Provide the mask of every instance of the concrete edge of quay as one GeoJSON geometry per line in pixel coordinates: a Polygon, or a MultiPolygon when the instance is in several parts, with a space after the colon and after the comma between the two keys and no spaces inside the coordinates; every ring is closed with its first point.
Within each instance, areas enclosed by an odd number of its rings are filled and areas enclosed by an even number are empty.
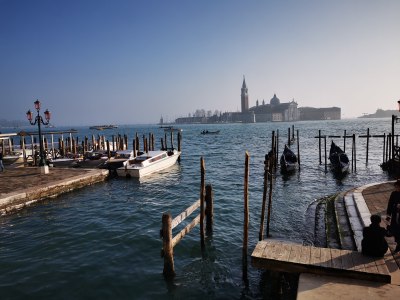
{"type": "Polygon", "coordinates": [[[105,169],[89,169],[86,174],[81,174],[46,184],[43,184],[37,187],[25,189],[21,186],[21,190],[3,195],[0,199],[0,216],[1,216],[15,212],[30,205],[49,198],[53,198],[61,194],[88,186],[96,183],[105,181],[109,175],[109,171],[105,169]]]}

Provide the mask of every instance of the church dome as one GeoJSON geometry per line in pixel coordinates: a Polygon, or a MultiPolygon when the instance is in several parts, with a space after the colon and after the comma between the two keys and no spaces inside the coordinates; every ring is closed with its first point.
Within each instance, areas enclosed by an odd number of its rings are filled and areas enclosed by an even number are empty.
{"type": "Polygon", "coordinates": [[[276,97],[276,94],[274,94],[274,97],[270,100],[270,104],[273,105],[279,105],[280,103],[280,102],[279,98],[276,97]]]}

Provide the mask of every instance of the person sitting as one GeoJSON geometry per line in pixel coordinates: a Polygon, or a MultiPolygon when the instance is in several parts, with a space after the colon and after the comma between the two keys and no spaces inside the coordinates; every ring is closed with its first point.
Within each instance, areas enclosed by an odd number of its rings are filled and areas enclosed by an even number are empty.
{"type": "Polygon", "coordinates": [[[388,248],[388,244],[385,238],[386,232],[384,228],[380,226],[381,218],[379,215],[373,214],[375,215],[371,215],[371,223],[369,227],[364,227],[363,232],[362,248],[362,252],[364,255],[376,257],[383,257],[386,252],[387,252],[388,248]]]}

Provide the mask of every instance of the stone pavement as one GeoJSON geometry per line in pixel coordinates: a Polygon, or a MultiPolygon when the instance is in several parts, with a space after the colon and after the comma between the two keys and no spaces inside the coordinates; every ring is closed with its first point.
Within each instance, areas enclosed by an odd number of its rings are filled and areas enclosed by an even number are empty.
{"type": "Polygon", "coordinates": [[[109,171],[104,169],[61,168],[49,168],[49,174],[42,174],[40,168],[36,167],[22,167],[14,168],[8,167],[4,172],[0,172],[0,216],[25,207],[46,198],[57,196],[57,195],[87,186],[95,183],[104,181],[108,177],[109,171]]]}
{"type": "Polygon", "coordinates": [[[50,171],[49,174],[41,174],[39,168],[35,167],[20,167],[18,168],[6,168],[5,172],[0,172],[0,195],[7,194],[12,192],[21,191],[29,188],[41,186],[72,177],[79,175],[84,175],[92,170],[87,169],[69,168],[49,168],[50,171]]]}

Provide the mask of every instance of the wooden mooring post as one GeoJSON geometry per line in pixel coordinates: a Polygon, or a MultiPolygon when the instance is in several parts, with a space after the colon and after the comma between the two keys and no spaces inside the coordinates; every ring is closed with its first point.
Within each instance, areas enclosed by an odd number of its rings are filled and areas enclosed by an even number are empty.
{"type": "MultiPolygon", "coordinates": [[[[178,151],[181,152],[181,132],[178,132],[177,139],[178,147],[178,151]]],[[[181,155],[179,155],[178,160],[179,163],[181,160],[181,155]]]]}
{"type": "Polygon", "coordinates": [[[270,237],[270,224],[272,205],[272,195],[273,183],[272,170],[271,161],[270,159],[269,166],[269,197],[268,202],[267,221],[267,229],[266,231],[267,237],[270,237]]]}
{"type": "Polygon", "coordinates": [[[205,246],[204,227],[204,217],[206,220],[207,235],[212,235],[213,209],[213,194],[211,185],[205,186],[205,167],[204,160],[201,156],[200,166],[201,164],[201,183],[200,198],[184,211],[173,219],[170,213],[164,213],[162,216],[162,229],[160,230],[160,234],[163,240],[163,246],[161,255],[164,259],[163,275],[168,279],[175,277],[174,258],[173,249],[183,238],[187,234],[198,224],[200,223],[200,231],[201,247],[203,251],[205,246]],[[173,236],[172,230],[175,228],[195,211],[197,208],[201,208],[199,214],[184,228],[180,232],[173,236]]]}
{"type": "Polygon", "coordinates": [[[269,162],[269,158],[268,153],[266,156],[265,154],[264,167],[264,172],[263,191],[262,205],[261,214],[260,228],[259,235],[259,241],[263,240],[264,236],[264,225],[265,215],[266,205],[268,186],[268,174],[269,162]]]}
{"type": "Polygon", "coordinates": [[[244,227],[243,240],[242,261],[242,271],[243,281],[247,281],[248,277],[247,272],[247,265],[248,243],[248,238],[249,216],[249,211],[248,194],[248,190],[249,168],[249,155],[247,151],[246,150],[245,157],[245,164],[244,185],[244,227]]]}
{"type": "Polygon", "coordinates": [[[324,150],[325,156],[324,154],[325,158],[325,171],[327,171],[327,149],[326,140],[326,136],[324,136],[324,150]]]}
{"type": "Polygon", "coordinates": [[[301,162],[300,157],[300,149],[299,134],[299,130],[297,130],[297,151],[298,167],[300,172],[301,167],[300,167],[301,165],[300,160],[301,162]]]}
{"type": "MultiPolygon", "coordinates": [[[[201,167],[201,174],[200,193],[200,230],[201,246],[202,250],[203,250],[205,246],[204,227],[204,212],[205,192],[205,170],[204,159],[202,156],[200,161],[201,167]]],[[[172,129],[171,131],[171,142],[172,140],[172,129]]]]}

